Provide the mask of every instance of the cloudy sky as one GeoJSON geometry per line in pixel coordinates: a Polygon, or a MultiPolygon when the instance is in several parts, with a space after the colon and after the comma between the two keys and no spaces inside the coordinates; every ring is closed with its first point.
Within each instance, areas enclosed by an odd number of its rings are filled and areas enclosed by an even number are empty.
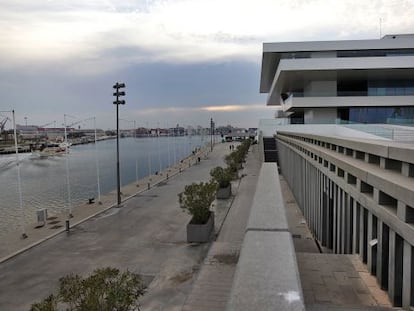
{"type": "MultiPolygon", "coordinates": [[[[317,40],[361,39],[380,38],[380,18],[382,22],[382,34],[401,33],[414,33],[414,0],[160,0],[0,0],[0,111],[15,109],[18,123],[24,124],[26,116],[28,124],[41,125],[55,121],[62,125],[64,113],[70,115],[69,123],[96,116],[99,128],[115,128],[115,107],[112,103],[112,86],[117,80],[127,84],[126,105],[120,107],[120,118],[136,121],[138,125],[148,126],[197,125],[209,126],[210,116],[220,125],[229,124],[246,127],[256,127],[260,117],[272,117],[273,109],[265,106],[265,95],[259,93],[262,42],[317,40]]],[[[121,120],[121,128],[131,127],[132,123],[121,120]]],[[[93,127],[87,121],[84,127],[93,127]]]]}

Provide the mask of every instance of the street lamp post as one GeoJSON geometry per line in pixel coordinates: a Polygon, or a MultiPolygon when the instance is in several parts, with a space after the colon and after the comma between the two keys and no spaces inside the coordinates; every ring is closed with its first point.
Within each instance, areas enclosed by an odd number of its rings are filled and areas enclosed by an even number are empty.
{"type": "Polygon", "coordinates": [[[116,98],[116,100],[112,103],[117,106],[116,107],[116,119],[117,141],[117,201],[118,207],[120,206],[121,202],[120,179],[120,172],[119,153],[119,105],[124,105],[126,100],[122,100],[118,99],[122,96],[125,96],[125,92],[119,90],[125,88],[125,84],[123,83],[118,83],[118,82],[112,87],[116,90],[113,94],[116,98]]]}
{"type": "Polygon", "coordinates": [[[70,115],[64,114],[64,129],[65,149],[65,154],[66,174],[67,188],[68,208],[68,219],[73,218],[72,209],[71,195],[70,182],[69,158],[69,145],[67,135],[67,124],[66,117],[70,115]]]}
{"type": "Polygon", "coordinates": [[[211,153],[213,150],[213,139],[214,127],[214,123],[212,118],[211,117],[210,123],[210,127],[211,143],[211,153]]]}
{"type": "Polygon", "coordinates": [[[18,152],[18,143],[16,126],[15,117],[15,112],[16,111],[12,110],[13,128],[14,132],[15,152],[16,157],[17,175],[18,186],[19,202],[21,212],[22,216],[21,223],[22,221],[22,233],[21,238],[24,239],[28,237],[26,232],[25,229],[24,214],[22,196],[21,180],[20,169],[20,162],[18,152]]]}

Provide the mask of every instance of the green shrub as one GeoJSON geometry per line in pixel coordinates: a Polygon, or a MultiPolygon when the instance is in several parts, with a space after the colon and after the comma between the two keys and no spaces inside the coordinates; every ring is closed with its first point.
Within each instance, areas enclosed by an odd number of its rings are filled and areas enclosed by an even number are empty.
{"type": "Polygon", "coordinates": [[[179,194],[179,199],[180,207],[188,212],[192,217],[192,223],[197,224],[204,224],[207,222],[210,215],[210,207],[215,198],[215,194],[217,189],[217,185],[215,181],[206,182],[194,183],[185,186],[184,192],[179,194]]]}
{"type": "Polygon", "coordinates": [[[144,286],[139,275],[128,271],[121,273],[118,269],[112,268],[103,268],[95,270],[89,277],[83,279],[80,275],[71,274],[59,279],[59,290],[56,296],[52,295],[46,298],[41,303],[36,303],[31,306],[31,311],[55,311],[59,310],[82,311],[86,310],[91,311],[114,311],[126,311],[139,310],[138,298],[144,294],[144,286]],[[63,308],[57,308],[58,305],[63,308]]]}
{"type": "Polygon", "coordinates": [[[218,183],[219,187],[224,188],[228,187],[233,177],[233,175],[230,169],[229,168],[225,168],[225,169],[219,166],[217,166],[210,171],[210,174],[214,180],[218,183]]]}

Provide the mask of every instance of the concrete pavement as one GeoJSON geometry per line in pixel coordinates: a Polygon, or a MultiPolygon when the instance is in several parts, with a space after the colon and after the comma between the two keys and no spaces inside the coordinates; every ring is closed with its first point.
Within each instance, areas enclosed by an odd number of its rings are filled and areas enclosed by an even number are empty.
{"type": "MultiPolygon", "coordinates": [[[[179,209],[177,194],[183,190],[187,183],[209,180],[209,172],[212,167],[223,164],[223,157],[229,151],[228,144],[219,144],[201,163],[190,167],[174,177],[164,181],[147,191],[132,197],[124,203],[122,208],[110,208],[71,229],[70,233],[62,233],[0,264],[0,310],[28,310],[31,304],[42,299],[54,291],[60,277],[70,273],[88,274],[98,267],[110,266],[142,274],[149,285],[148,292],[141,301],[143,310],[181,310],[194,278],[209,248],[209,244],[186,244],[185,226],[191,217],[179,209]]],[[[217,202],[215,209],[217,217],[217,230],[227,213],[231,200],[217,202]]]]}
{"type": "Polygon", "coordinates": [[[243,176],[240,182],[240,186],[234,191],[236,196],[222,227],[217,239],[212,245],[206,258],[203,263],[199,274],[187,299],[183,310],[188,311],[204,311],[225,310],[230,294],[237,263],[246,228],[251,206],[255,191],[261,163],[258,154],[257,145],[253,145],[248,153],[246,167],[239,173],[243,176]]]}
{"type": "MultiPolygon", "coordinates": [[[[0,263],[45,241],[65,231],[66,220],[69,220],[71,228],[117,205],[117,192],[115,190],[101,196],[101,199],[97,198],[94,204],[85,204],[78,206],[74,206],[72,210],[73,218],[68,218],[68,209],[57,215],[51,215],[43,226],[36,224],[30,224],[25,227],[25,232],[28,238],[22,239],[21,237],[22,231],[10,232],[2,236],[0,240],[0,263]]],[[[134,183],[122,186],[121,191],[121,195],[122,201],[126,200],[135,195],[142,193],[164,181],[187,169],[193,165],[197,164],[197,158],[206,158],[209,152],[209,148],[205,148],[194,155],[186,158],[180,162],[160,173],[160,174],[149,176],[134,183]]]]}

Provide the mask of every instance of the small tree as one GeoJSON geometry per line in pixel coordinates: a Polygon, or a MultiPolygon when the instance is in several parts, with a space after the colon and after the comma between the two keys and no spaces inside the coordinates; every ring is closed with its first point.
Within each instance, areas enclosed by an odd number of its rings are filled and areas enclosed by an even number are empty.
{"type": "Polygon", "coordinates": [[[218,184],[220,188],[225,188],[229,186],[232,179],[233,174],[229,168],[223,168],[219,166],[217,166],[210,171],[210,174],[213,178],[218,184]]]}
{"type": "Polygon", "coordinates": [[[84,279],[78,275],[71,274],[59,279],[59,290],[56,296],[51,295],[39,303],[36,303],[31,306],[31,311],[55,311],[60,310],[57,305],[62,305],[62,310],[78,311],[89,310],[91,311],[106,310],[126,311],[139,310],[138,298],[144,294],[144,286],[139,275],[128,271],[121,273],[118,269],[112,268],[103,268],[94,270],[92,275],[84,279]]]}
{"type": "Polygon", "coordinates": [[[188,212],[192,217],[192,223],[197,224],[203,224],[207,222],[210,215],[210,207],[215,198],[215,194],[217,189],[217,184],[213,181],[208,182],[193,183],[185,186],[184,192],[179,194],[179,199],[180,207],[188,212]]]}

